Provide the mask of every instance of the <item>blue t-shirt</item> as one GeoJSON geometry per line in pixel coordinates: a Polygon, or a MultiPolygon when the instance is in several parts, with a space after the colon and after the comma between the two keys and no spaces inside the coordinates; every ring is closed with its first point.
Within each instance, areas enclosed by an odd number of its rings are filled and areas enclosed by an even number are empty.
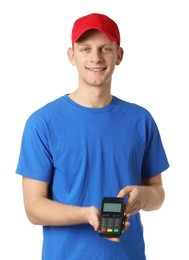
{"type": "MultiPolygon", "coordinates": [[[[158,174],[167,169],[169,165],[157,126],[150,113],[143,107],[124,101],[113,96],[112,102],[108,106],[101,108],[88,108],[75,103],[66,94],[34,112],[27,120],[23,134],[19,160],[16,173],[38,180],[49,182],[51,188],[49,197],[53,200],[63,203],[80,206],[95,206],[99,208],[103,197],[115,197],[121,189],[128,185],[141,185],[141,178],[149,178],[158,174]]],[[[43,260],[90,260],[100,259],[105,260],[145,260],[145,250],[142,225],[139,212],[130,218],[131,226],[121,237],[121,243],[114,243],[103,238],[89,225],[61,226],[62,227],[43,226],[43,260]]]]}

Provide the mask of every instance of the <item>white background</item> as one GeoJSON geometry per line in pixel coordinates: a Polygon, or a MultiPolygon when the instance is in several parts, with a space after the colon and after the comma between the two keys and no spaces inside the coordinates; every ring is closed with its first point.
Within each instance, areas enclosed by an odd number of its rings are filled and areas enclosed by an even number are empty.
{"type": "Polygon", "coordinates": [[[121,44],[125,52],[123,62],[117,67],[113,78],[112,93],[117,96],[128,101],[137,103],[147,108],[152,114],[158,125],[171,167],[162,175],[166,192],[166,199],[162,208],[158,211],[147,213],[142,211],[147,260],[166,260],[170,259],[189,260],[188,238],[189,228],[188,206],[189,144],[189,104],[189,97],[188,93],[189,83],[189,9],[187,0],[161,0],[157,1],[149,0],[128,0],[124,1],[102,0],[44,1],[40,0],[26,1],[1,0],[0,5],[0,130],[0,166],[1,172],[0,193],[1,211],[0,215],[1,225],[1,242],[0,259],[5,260],[15,259],[24,260],[36,260],[41,259],[42,230],[40,226],[34,226],[27,220],[23,206],[22,194],[21,177],[15,174],[23,128],[27,117],[35,110],[48,102],[73,90],[77,87],[77,75],[76,68],[69,63],[67,57],[67,49],[71,44],[70,34],[74,20],[83,15],[93,12],[105,13],[116,21],[119,26],[122,38],[121,44]]]}

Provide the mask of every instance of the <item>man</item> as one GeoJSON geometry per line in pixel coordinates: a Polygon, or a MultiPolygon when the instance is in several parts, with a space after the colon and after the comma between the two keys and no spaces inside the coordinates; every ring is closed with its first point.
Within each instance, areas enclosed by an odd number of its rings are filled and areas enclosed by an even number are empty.
{"type": "Polygon", "coordinates": [[[34,224],[43,225],[43,249],[42,260],[65,259],[105,259],[146,260],[142,225],[139,212],[141,209],[147,211],[156,210],[162,206],[164,199],[164,191],[161,175],[169,166],[157,126],[150,113],[144,107],[121,100],[111,94],[112,75],[116,66],[121,63],[123,56],[123,50],[120,46],[120,33],[117,25],[111,18],[102,14],[92,13],[76,20],[72,30],[72,47],[68,49],[68,57],[72,65],[76,66],[78,70],[78,86],[74,92],[63,96],[51,102],[34,112],[27,120],[23,135],[19,160],[16,172],[23,176],[23,188],[25,209],[29,220],[34,224]],[[117,197],[124,197],[126,203],[125,218],[125,223],[123,227],[123,235],[119,238],[104,238],[98,235],[99,226],[100,206],[103,197],[117,197]]]}

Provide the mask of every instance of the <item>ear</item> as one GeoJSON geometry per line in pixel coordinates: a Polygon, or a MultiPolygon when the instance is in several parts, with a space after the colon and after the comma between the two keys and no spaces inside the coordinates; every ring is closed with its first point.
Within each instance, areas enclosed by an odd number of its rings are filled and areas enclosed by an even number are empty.
{"type": "Polygon", "coordinates": [[[74,57],[74,52],[73,48],[70,47],[67,52],[67,53],[68,58],[70,62],[74,67],[76,65],[74,57]]]}
{"type": "Polygon", "coordinates": [[[123,48],[119,47],[118,46],[118,51],[117,56],[116,65],[119,65],[121,62],[123,58],[124,53],[123,48]]]}

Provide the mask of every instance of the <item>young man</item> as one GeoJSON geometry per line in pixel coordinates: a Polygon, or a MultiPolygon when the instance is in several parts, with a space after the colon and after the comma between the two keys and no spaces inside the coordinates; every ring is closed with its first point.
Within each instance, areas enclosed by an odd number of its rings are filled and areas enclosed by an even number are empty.
{"type": "Polygon", "coordinates": [[[164,191],[161,175],[169,166],[156,123],[149,112],[141,106],[124,101],[111,95],[111,82],[115,66],[121,63],[123,56],[123,50],[120,46],[120,34],[116,23],[108,17],[102,14],[93,13],[80,18],[75,21],[72,32],[72,47],[67,51],[70,63],[78,68],[78,86],[74,92],[63,96],[49,103],[32,114],[27,121],[24,130],[18,164],[16,172],[23,176],[23,188],[25,209],[29,219],[33,224],[42,225],[44,238],[43,243],[42,260],[68,260],[87,259],[121,260],[146,260],[143,233],[143,229],[140,218],[139,210],[151,211],[161,207],[164,200],[164,191]],[[99,225],[100,207],[103,197],[116,197],[116,196],[124,198],[127,203],[125,214],[125,222],[122,236],[118,238],[103,238],[98,233],[99,225]]]}

